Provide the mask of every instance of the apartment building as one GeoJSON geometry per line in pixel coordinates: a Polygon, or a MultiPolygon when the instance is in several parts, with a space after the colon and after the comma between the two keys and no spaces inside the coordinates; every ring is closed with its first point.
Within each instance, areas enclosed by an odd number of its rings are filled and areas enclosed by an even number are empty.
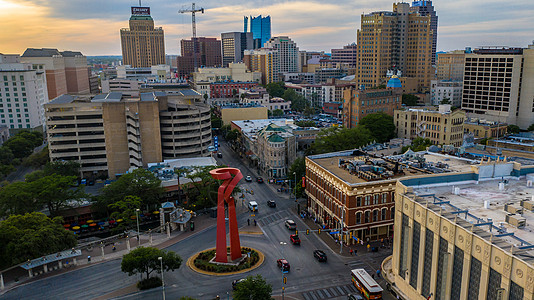
{"type": "Polygon", "coordinates": [[[431,25],[430,27],[432,31],[432,60],[431,62],[433,66],[436,61],[437,37],[438,21],[438,17],[430,0],[419,0],[417,1],[412,1],[412,6],[410,7],[410,11],[419,13],[422,16],[430,16],[431,25]]]}
{"type": "Polygon", "coordinates": [[[395,110],[400,108],[402,104],[402,88],[400,80],[395,76],[389,80],[386,89],[366,89],[361,87],[358,89],[354,86],[344,89],[343,94],[343,125],[347,128],[354,128],[362,118],[369,114],[380,112],[393,116],[395,110]]]}
{"type": "Polygon", "coordinates": [[[86,178],[103,177],[114,178],[132,168],[146,167],[148,163],[160,162],[164,159],[203,156],[209,156],[207,148],[211,143],[211,130],[210,111],[208,106],[199,102],[200,94],[185,90],[180,93],[167,94],[162,92],[141,93],[140,98],[133,100],[125,100],[121,93],[116,92],[94,96],[86,95],[63,95],[44,105],[50,156],[51,160],[74,160],[80,162],[82,176],[86,178]]]}
{"type": "Polygon", "coordinates": [[[65,51],[61,52],[56,49],[46,48],[39,49],[27,48],[21,58],[21,63],[32,63],[32,68],[36,70],[44,71],[46,75],[47,91],[49,99],[53,99],[63,94],[70,93],[89,93],[90,91],[87,58],[81,52],[73,51],[65,51]]]}
{"type": "Polygon", "coordinates": [[[422,300],[431,299],[509,299],[513,300],[534,299],[534,271],[533,234],[528,228],[534,221],[531,198],[524,196],[530,193],[534,167],[506,161],[487,161],[472,166],[472,170],[457,174],[447,174],[426,175],[397,180],[395,192],[393,257],[383,262],[383,273],[395,291],[405,299],[422,300]]]}
{"type": "Polygon", "coordinates": [[[498,121],[502,123],[514,124],[525,130],[534,122],[534,43],[526,48],[486,48],[476,49],[465,55],[465,67],[463,83],[462,109],[467,112],[469,117],[473,117],[490,121],[498,121]]]}
{"type": "Polygon", "coordinates": [[[296,43],[286,36],[281,36],[279,37],[273,37],[267,41],[264,45],[265,48],[269,48],[277,50],[278,60],[278,73],[288,72],[289,73],[299,72],[299,49],[296,43]]]}
{"type": "Polygon", "coordinates": [[[129,28],[123,28],[120,30],[123,65],[130,65],[135,68],[140,67],[150,67],[154,65],[158,65],[165,64],[165,54],[164,31],[161,27],[155,27],[153,19],[150,14],[150,7],[131,7],[131,16],[129,20],[129,28]]]}
{"type": "Polygon", "coordinates": [[[280,71],[278,51],[273,49],[262,48],[254,50],[245,50],[243,60],[249,70],[253,72],[261,72],[262,76],[262,84],[266,85],[273,82],[277,82],[279,80],[278,75],[280,71]]]}
{"type": "Polygon", "coordinates": [[[394,119],[398,138],[404,138],[413,139],[417,137],[427,138],[431,140],[432,144],[437,145],[452,145],[456,147],[461,146],[463,142],[464,126],[464,122],[466,118],[466,114],[463,110],[457,109],[451,112],[451,105],[439,105],[439,110],[421,109],[411,109],[395,110],[394,119]]]}
{"type": "Polygon", "coordinates": [[[470,52],[468,48],[467,50],[460,50],[450,51],[446,53],[441,53],[437,54],[436,69],[436,79],[440,80],[463,81],[465,58],[466,52],[470,52]]]}
{"type": "Polygon", "coordinates": [[[401,72],[402,77],[413,77],[417,79],[418,92],[428,92],[430,88],[430,81],[433,74],[432,65],[433,33],[431,15],[423,16],[419,12],[411,11],[408,3],[401,2],[393,4],[393,11],[380,11],[361,15],[361,28],[357,32],[357,64],[355,80],[358,86],[362,85],[369,89],[386,83],[386,73],[391,70],[401,72]]]}
{"type": "Polygon", "coordinates": [[[34,69],[31,63],[20,63],[20,55],[8,55],[0,54],[0,127],[6,127],[10,129],[22,129],[20,128],[43,130],[45,122],[43,106],[48,100],[46,77],[44,70],[34,69]]]}
{"type": "Polygon", "coordinates": [[[462,94],[463,86],[461,81],[437,80],[431,80],[431,90],[430,94],[431,98],[430,101],[431,105],[437,105],[441,104],[443,100],[447,99],[448,101],[452,106],[459,107],[461,106],[462,94]]]}

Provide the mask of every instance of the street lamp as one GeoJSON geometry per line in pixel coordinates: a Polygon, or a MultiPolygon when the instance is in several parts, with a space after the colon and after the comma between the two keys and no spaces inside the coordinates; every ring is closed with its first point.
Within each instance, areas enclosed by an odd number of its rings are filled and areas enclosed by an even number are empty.
{"type": "Polygon", "coordinates": [[[137,233],[138,247],[140,244],[140,237],[139,220],[139,215],[140,209],[136,209],[136,213],[137,227],[137,233]]]}
{"type": "Polygon", "coordinates": [[[295,180],[294,190],[295,202],[297,202],[296,191],[297,182],[296,179],[296,172],[293,172],[293,173],[295,180]]]}
{"type": "Polygon", "coordinates": [[[162,286],[162,290],[163,300],[165,300],[165,289],[163,270],[163,259],[162,257],[158,257],[158,259],[160,262],[161,270],[162,286]]]}

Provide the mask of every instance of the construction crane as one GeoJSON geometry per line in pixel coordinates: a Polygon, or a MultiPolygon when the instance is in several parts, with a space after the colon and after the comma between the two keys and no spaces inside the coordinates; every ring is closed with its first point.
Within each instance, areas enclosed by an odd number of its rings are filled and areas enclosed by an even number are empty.
{"type": "Polygon", "coordinates": [[[192,24],[193,38],[196,38],[196,17],[195,17],[197,12],[201,12],[203,15],[204,11],[204,8],[200,8],[196,9],[195,7],[195,3],[192,3],[192,8],[190,9],[183,9],[179,10],[179,13],[192,13],[192,24]]]}

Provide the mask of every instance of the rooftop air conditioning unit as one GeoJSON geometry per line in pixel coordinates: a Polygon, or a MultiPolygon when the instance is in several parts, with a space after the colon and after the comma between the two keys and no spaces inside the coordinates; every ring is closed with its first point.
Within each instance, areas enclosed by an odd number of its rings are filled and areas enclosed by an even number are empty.
{"type": "Polygon", "coordinates": [[[526,226],[526,219],[518,215],[512,214],[507,214],[506,217],[506,222],[509,224],[518,228],[521,228],[526,226]]]}
{"type": "Polygon", "coordinates": [[[520,204],[525,210],[533,212],[534,210],[534,202],[529,200],[521,200],[520,204]]]}
{"type": "Polygon", "coordinates": [[[515,206],[512,204],[505,204],[504,206],[504,210],[509,213],[516,214],[522,214],[523,212],[523,208],[521,207],[515,206]]]}

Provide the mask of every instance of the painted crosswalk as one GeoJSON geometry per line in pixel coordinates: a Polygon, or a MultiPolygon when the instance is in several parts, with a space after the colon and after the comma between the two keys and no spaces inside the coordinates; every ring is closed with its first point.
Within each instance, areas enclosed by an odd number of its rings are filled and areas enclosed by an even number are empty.
{"type": "Polygon", "coordinates": [[[348,285],[337,286],[326,288],[318,289],[310,291],[304,292],[302,293],[302,297],[306,300],[312,300],[331,299],[344,296],[348,294],[353,294],[358,292],[352,284],[346,284],[348,285]]]}
{"type": "Polygon", "coordinates": [[[263,226],[279,221],[279,220],[284,219],[290,216],[290,213],[287,211],[280,211],[262,218],[258,220],[258,221],[261,226],[263,226]]]}

